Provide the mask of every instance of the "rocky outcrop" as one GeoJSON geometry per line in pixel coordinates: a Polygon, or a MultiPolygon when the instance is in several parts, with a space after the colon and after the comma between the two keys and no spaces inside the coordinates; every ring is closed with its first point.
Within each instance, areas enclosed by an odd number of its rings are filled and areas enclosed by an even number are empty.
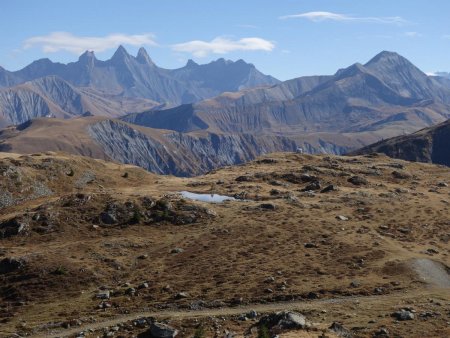
{"type": "Polygon", "coordinates": [[[116,161],[138,165],[152,172],[163,174],[172,174],[180,176],[189,176],[207,172],[212,169],[223,166],[242,163],[253,159],[262,154],[277,151],[294,151],[297,147],[296,142],[285,137],[247,134],[226,134],[206,133],[199,135],[168,132],[157,134],[150,134],[144,130],[138,130],[127,124],[112,120],[107,120],[93,124],[88,127],[89,133],[93,139],[101,145],[107,155],[116,161]]]}
{"type": "Polygon", "coordinates": [[[450,120],[433,127],[424,129],[409,135],[404,135],[381,141],[363,148],[352,153],[353,154],[367,154],[376,152],[385,154],[391,157],[412,161],[424,162],[440,164],[450,166],[450,147],[448,146],[450,141],[450,120]]]}

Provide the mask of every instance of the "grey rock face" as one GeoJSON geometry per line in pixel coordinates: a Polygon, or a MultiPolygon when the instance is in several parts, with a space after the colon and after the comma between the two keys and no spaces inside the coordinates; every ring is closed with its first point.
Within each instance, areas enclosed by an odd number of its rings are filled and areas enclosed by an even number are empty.
{"type": "Polygon", "coordinates": [[[400,136],[385,140],[363,148],[352,153],[355,154],[368,154],[376,152],[383,153],[391,157],[405,160],[440,164],[450,166],[450,147],[448,146],[450,139],[450,120],[435,126],[421,130],[413,134],[400,136]]]}
{"type": "Polygon", "coordinates": [[[293,151],[296,147],[295,142],[287,138],[275,136],[268,137],[252,135],[223,135],[211,133],[200,136],[196,136],[188,134],[168,133],[163,134],[162,138],[155,138],[133,128],[126,124],[110,120],[106,120],[89,126],[89,133],[105,150],[108,156],[122,163],[129,163],[137,165],[159,174],[172,174],[180,176],[188,176],[206,172],[214,168],[221,166],[236,164],[251,160],[262,154],[277,151],[293,151]]]}

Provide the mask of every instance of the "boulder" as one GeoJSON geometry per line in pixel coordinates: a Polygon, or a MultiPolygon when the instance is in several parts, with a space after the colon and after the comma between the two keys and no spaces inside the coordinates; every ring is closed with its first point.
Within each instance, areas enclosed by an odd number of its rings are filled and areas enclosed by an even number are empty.
{"type": "Polygon", "coordinates": [[[282,330],[293,329],[302,329],[306,328],[310,325],[307,321],[305,316],[296,312],[290,311],[281,311],[283,312],[278,312],[266,315],[262,317],[259,321],[259,326],[265,326],[270,329],[274,327],[282,330]]]}
{"type": "Polygon", "coordinates": [[[20,219],[16,218],[14,218],[0,223],[0,238],[7,238],[13,236],[25,234],[29,229],[29,224],[24,221],[20,219]]]}
{"type": "Polygon", "coordinates": [[[155,322],[153,323],[152,323],[149,330],[150,336],[150,337],[157,338],[172,338],[177,336],[178,332],[179,331],[175,329],[166,324],[155,322]]]}
{"type": "Polygon", "coordinates": [[[180,292],[175,295],[175,299],[184,299],[189,297],[189,294],[186,292],[180,292]]]}
{"type": "Polygon", "coordinates": [[[275,210],[276,208],[274,204],[270,203],[264,203],[259,205],[259,208],[263,210],[275,210]]]}
{"type": "Polygon", "coordinates": [[[333,322],[329,329],[334,332],[340,337],[349,338],[353,337],[351,331],[344,327],[341,323],[335,322],[333,322]]]}
{"type": "Polygon", "coordinates": [[[8,273],[13,272],[20,269],[24,267],[24,261],[20,259],[11,258],[7,257],[0,260],[0,275],[8,273]]]}
{"type": "Polygon", "coordinates": [[[321,188],[320,182],[318,181],[314,181],[310,183],[306,186],[306,187],[301,190],[303,191],[311,191],[320,190],[321,188]]]}
{"type": "Polygon", "coordinates": [[[337,187],[336,186],[331,184],[332,185],[329,185],[324,188],[319,192],[324,193],[325,193],[333,191],[336,191],[337,189],[337,187]]]}
{"type": "Polygon", "coordinates": [[[391,316],[400,321],[413,320],[415,319],[414,313],[408,310],[402,309],[402,310],[392,313],[391,316]]]}
{"type": "Polygon", "coordinates": [[[368,183],[367,179],[363,178],[365,177],[357,176],[351,176],[347,181],[352,184],[358,186],[363,185],[367,185],[368,183]]]}
{"type": "Polygon", "coordinates": [[[411,174],[404,171],[393,171],[392,174],[394,178],[401,179],[408,179],[412,177],[412,175],[411,174]]]}
{"type": "Polygon", "coordinates": [[[116,215],[112,212],[108,211],[110,212],[102,212],[100,215],[100,219],[102,223],[111,225],[112,224],[116,224],[118,221],[116,215]]]}

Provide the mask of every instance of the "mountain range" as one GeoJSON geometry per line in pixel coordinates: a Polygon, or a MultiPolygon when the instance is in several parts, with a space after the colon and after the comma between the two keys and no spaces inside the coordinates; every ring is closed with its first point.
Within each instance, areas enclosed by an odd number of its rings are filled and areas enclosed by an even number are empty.
{"type": "MultiPolygon", "coordinates": [[[[59,116],[64,118],[78,116],[67,120],[43,118],[7,128],[0,132],[0,150],[19,153],[52,150],[58,150],[138,165],[156,173],[171,174],[182,176],[198,175],[218,167],[240,163],[250,160],[261,154],[277,151],[294,151],[300,147],[304,152],[343,154],[384,139],[413,132],[442,122],[450,118],[450,83],[445,78],[426,75],[405,58],[394,52],[381,52],[365,64],[357,63],[339,70],[333,75],[302,77],[270,85],[226,91],[225,81],[236,87],[257,85],[246,76],[232,73],[230,69],[256,69],[242,61],[232,62],[220,60],[201,66],[190,61],[183,69],[168,71],[178,82],[196,78],[206,87],[223,92],[217,96],[173,107],[167,105],[156,107],[158,103],[140,95],[141,85],[118,93],[112,89],[109,95],[120,98],[122,111],[131,109],[127,106],[133,104],[135,111],[146,104],[153,104],[152,108],[140,113],[133,113],[114,119],[122,114],[120,110],[110,109],[100,114],[100,98],[107,92],[106,83],[80,87],[52,75],[52,82],[65,81],[68,93],[74,93],[71,100],[57,100],[66,108],[81,100],[86,108],[75,110],[74,114],[59,116]],[[214,71],[223,67],[230,67],[224,81],[214,71]],[[90,117],[86,115],[104,115],[103,117],[90,117]]],[[[145,61],[147,67],[154,66],[147,54],[140,51],[137,57],[127,57],[120,47],[111,60],[103,62],[95,69],[109,72],[112,68],[104,66],[120,58],[130,60],[129,65],[145,61]]],[[[96,59],[91,54],[80,57],[96,59]]],[[[278,81],[266,77],[267,82],[278,81]]],[[[71,95],[55,95],[64,98],[71,95]]],[[[15,120],[27,120],[26,116],[15,120]]],[[[164,87],[167,92],[174,88],[164,87]]],[[[113,79],[122,78],[114,74],[113,79]]]]}
{"type": "Polygon", "coordinates": [[[396,125],[401,121],[404,129],[410,131],[442,121],[449,117],[450,97],[450,87],[432,77],[426,75],[406,59],[395,53],[389,52],[382,52],[364,65],[358,63],[338,71],[334,76],[323,76],[303,77],[285,82],[271,87],[245,90],[235,93],[225,93],[212,99],[164,110],[157,110],[128,115],[123,119],[129,122],[155,128],[161,128],[184,132],[199,130],[209,130],[225,132],[269,132],[279,131],[285,134],[297,134],[307,132],[337,132],[341,133],[374,132],[396,125]]]}
{"type": "Polygon", "coordinates": [[[157,107],[168,107],[197,101],[218,95],[225,91],[236,91],[243,88],[268,85],[279,83],[278,79],[262,74],[253,65],[240,60],[235,62],[223,59],[219,59],[208,64],[200,65],[191,60],[182,68],[171,70],[160,68],[150,58],[144,48],[140,49],[136,57],[129,54],[121,45],[110,59],[105,61],[97,60],[94,53],[87,51],[79,57],[78,61],[66,64],[52,62],[48,59],[40,59],[20,70],[11,72],[0,67],[0,126],[26,122],[29,118],[41,117],[50,115],[65,118],[83,114],[88,112],[95,115],[118,116],[131,112],[136,112],[157,107]]]}

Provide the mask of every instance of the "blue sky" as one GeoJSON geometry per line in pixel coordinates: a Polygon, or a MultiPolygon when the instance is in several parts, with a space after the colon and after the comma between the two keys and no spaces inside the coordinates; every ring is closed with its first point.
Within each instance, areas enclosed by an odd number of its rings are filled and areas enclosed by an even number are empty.
{"type": "Polygon", "coordinates": [[[200,64],[222,57],[234,60],[241,58],[256,65],[263,72],[284,80],[304,75],[323,74],[332,74],[338,69],[356,62],[365,62],[382,50],[396,51],[409,59],[424,71],[450,71],[450,0],[231,0],[119,0],[81,0],[73,1],[51,0],[0,0],[0,65],[9,70],[17,70],[36,59],[47,57],[54,61],[65,62],[75,61],[84,49],[94,49],[98,59],[108,59],[120,43],[131,53],[136,53],[141,44],[145,47],[152,58],[159,66],[167,68],[181,68],[190,57],[200,64]]]}

